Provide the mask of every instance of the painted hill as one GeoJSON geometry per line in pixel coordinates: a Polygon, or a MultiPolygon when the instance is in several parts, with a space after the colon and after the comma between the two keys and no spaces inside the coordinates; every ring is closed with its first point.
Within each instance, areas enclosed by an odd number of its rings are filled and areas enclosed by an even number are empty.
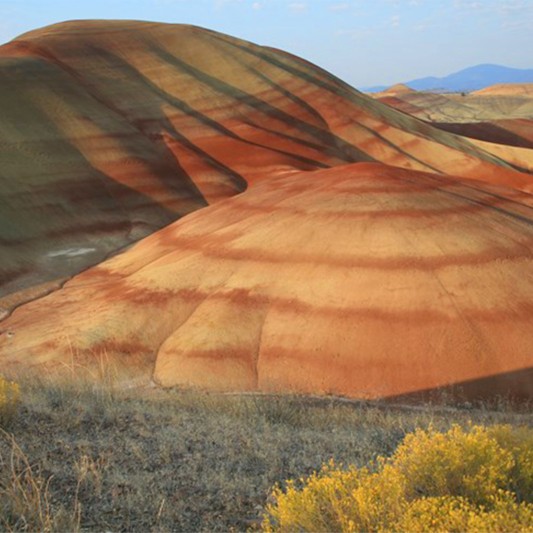
{"type": "Polygon", "coordinates": [[[380,97],[393,96],[403,95],[416,92],[406,85],[401,83],[392,86],[385,90],[372,96],[376,97],[380,97]]]}
{"type": "Polygon", "coordinates": [[[484,88],[474,92],[473,94],[478,95],[488,95],[499,96],[503,95],[524,96],[533,96],[533,83],[501,83],[484,88]]]}
{"type": "Polygon", "coordinates": [[[59,370],[75,365],[83,368],[109,357],[129,376],[150,375],[161,385],[199,386],[221,390],[304,391],[374,397],[398,396],[460,384],[472,397],[509,393],[524,398],[531,394],[531,346],[533,282],[528,274],[533,266],[533,201],[529,195],[368,162],[283,176],[258,183],[241,195],[197,212],[141,241],[134,248],[76,277],[61,290],[22,307],[1,325],[6,333],[0,343],[2,368],[14,372],[31,364],[59,370]]]}
{"type": "Polygon", "coordinates": [[[497,181],[507,180],[492,156],[450,135],[436,131],[373,102],[329,74],[298,58],[205,30],[188,26],[122,21],[85,21],[59,24],[23,35],[0,48],[1,95],[0,156],[2,167],[0,190],[5,200],[0,228],[0,243],[3,260],[0,271],[0,305],[7,309],[56,287],[67,278],[185,214],[243,191],[251,179],[282,171],[310,170],[351,162],[376,160],[410,168],[476,176],[482,166],[491,163],[484,174],[497,181]]]}
{"type": "Polygon", "coordinates": [[[191,385],[218,389],[332,392],[361,397],[393,397],[462,384],[468,396],[503,394],[530,396],[531,277],[533,233],[531,194],[533,175],[519,171],[490,150],[404,114],[358,92],[326,72],[299,58],[196,27],[120,21],[69,22],[26,34],[0,48],[0,70],[3,80],[1,140],[2,196],[8,199],[1,253],[9,262],[2,267],[7,316],[0,324],[0,367],[10,375],[31,371],[71,375],[94,371],[104,359],[126,377],[152,378],[161,385],[191,385]],[[99,259],[144,236],[150,234],[105,262],[99,259]],[[45,297],[40,288],[43,280],[54,281],[45,297]]]}
{"type": "MultiPolygon", "coordinates": [[[[533,83],[533,69],[517,69],[504,66],[489,64],[481,64],[461,70],[443,77],[426,77],[404,82],[404,84],[413,89],[421,91],[454,92],[470,92],[485,88],[492,85],[504,83],[533,83]]],[[[362,89],[366,92],[372,93],[385,91],[386,87],[379,86],[362,89]]]]}

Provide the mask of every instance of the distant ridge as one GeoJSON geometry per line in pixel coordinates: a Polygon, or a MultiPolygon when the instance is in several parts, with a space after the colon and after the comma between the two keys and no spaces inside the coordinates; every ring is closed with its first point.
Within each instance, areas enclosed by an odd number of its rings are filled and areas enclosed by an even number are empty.
{"type": "MultiPolygon", "coordinates": [[[[503,66],[491,64],[482,64],[461,70],[444,77],[426,77],[404,82],[404,84],[413,89],[418,90],[442,92],[468,92],[483,89],[489,86],[502,83],[529,83],[533,82],[533,69],[519,69],[503,66]]],[[[384,91],[387,87],[385,86],[374,86],[372,87],[361,88],[362,91],[371,93],[384,91]]]]}

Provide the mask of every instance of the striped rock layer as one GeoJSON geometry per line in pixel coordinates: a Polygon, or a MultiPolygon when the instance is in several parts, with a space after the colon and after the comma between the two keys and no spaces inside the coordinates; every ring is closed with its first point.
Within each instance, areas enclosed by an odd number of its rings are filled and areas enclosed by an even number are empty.
{"type": "Polygon", "coordinates": [[[103,354],[125,369],[152,376],[157,383],[234,390],[294,391],[340,393],[360,397],[391,397],[462,384],[472,396],[506,394],[530,397],[533,320],[533,213],[531,197],[438,176],[373,163],[350,165],[311,173],[303,172],[266,180],[243,194],[197,212],[148,237],[128,251],[72,279],[62,290],[23,306],[1,325],[6,329],[0,347],[3,368],[14,372],[31,367],[55,369],[79,368],[99,362],[103,354]]]}
{"type": "Polygon", "coordinates": [[[7,79],[0,102],[10,120],[0,122],[0,150],[3,223],[0,227],[4,305],[11,314],[0,323],[0,367],[4,373],[93,371],[104,359],[125,374],[151,378],[163,386],[185,385],[227,390],[328,392],[360,397],[399,397],[459,385],[469,397],[508,393],[521,398],[532,397],[533,264],[533,176],[511,164],[508,155],[431,126],[362,95],[329,74],[294,56],[193,27],[131,22],[86,22],[57,25],[27,34],[0,48],[0,71],[7,79]],[[43,296],[39,289],[44,281],[62,281],[43,296]],[[100,263],[102,258],[141,238],[137,244],[100,263]]]}

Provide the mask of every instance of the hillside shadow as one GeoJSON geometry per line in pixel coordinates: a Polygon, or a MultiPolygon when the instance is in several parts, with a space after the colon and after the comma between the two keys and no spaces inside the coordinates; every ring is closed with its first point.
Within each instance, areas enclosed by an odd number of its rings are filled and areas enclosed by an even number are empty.
{"type": "Polygon", "coordinates": [[[426,389],[410,393],[386,397],[386,402],[415,403],[428,402],[435,403],[470,404],[474,406],[481,405],[488,407],[499,405],[502,401],[517,405],[530,404],[533,400],[533,367],[494,375],[483,378],[468,380],[444,386],[426,389]]]}
{"type": "MultiPolygon", "coordinates": [[[[29,59],[27,70],[19,69],[5,75],[22,76],[21,84],[28,84],[24,77],[32,74],[32,64],[37,73],[36,83],[42,74],[49,77],[54,88],[73,85],[65,100],[66,106],[74,106],[79,97],[80,110],[89,109],[87,118],[106,136],[108,129],[118,153],[126,159],[141,160],[154,179],[166,188],[169,200],[179,200],[179,207],[170,209],[139,190],[119,181],[95,167],[77,144],[55,120],[55,116],[43,111],[39,105],[19,94],[18,100],[25,102],[24,112],[31,115],[35,136],[42,130],[49,145],[32,147],[37,157],[29,157],[28,147],[22,143],[8,146],[9,160],[16,161],[28,177],[21,181],[4,166],[0,171],[0,182],[10,187],[11,201],[2,203],[0,231],[0,297],[61,277],[74,275],[106,258],[109,254],[194,210],[207,205],[206,199],[167,147],[144,135],[119,112],[111,107],[71,69],[49,54],[31,49],[36,56],[29,59]],[[115,123],[121,132],[122,122],[126,135],[113,135],[114,123],[106,118],[115,114],[115,123]],[[139,142],[131,139],[128,130],[139,137],[139,142]],[[48,258],[49,252],[54,252],[56,259],[48,258]]],[[[15,105],[12,113],[7,109],[3,121],[18,123],[19,113],[15,105]]]]}
{"type": "Polygon", "coordinates": [[[316,139],[321,143],[333,149],[336,157],[347,162],[375,161],[368,154],[329,131],[316,126],[289,114],[254,95],[248,93],[220,79],[214,77],[202,71],[173,55],[165,49],[150,45],[150,51],[160,58],[164,62],[174,66],[179,70],[188,74],[195,79],[213,90],[229,97],[253,110],[287,125],[304,133],[316,139]]]}
{"type": "MultiPolygon", "coordinates": [[[[162,89],[136,68],[126,61],[115,54],[106,53],[128,76],[128,80],[133,80],[165,102],[182,112],[186,116],[193,118],[203,125],[213,130],[213,132],[232,140],[251,146],[267,150],[288,157],[303,164],[310,169],[328,167],[321,162],[273,147],[245,139],[200,111],[191,107],[188,103],[162,89]]],[[[247,180],[236,171],[223,163],[191,141],[186,135],[176,129],[159,105],[155,122],[161,127],[159,134],[163,132],[169,133],[172,137],[231,180],[234,186],[241,192],[247,188],[247,180]]],[[[131,120],[134,124],[146,134],[157,137],[157,132],[147,133],[151,126],[139,120],[131,120]]]]}
{"type": "MultiPolygon", "coordinates": [[[[145,158],[139,157],[154,170],[154,176],[170,189],[182,193],[184,188],[189,188],[191,197],[199,198],[207,206],[207,202],[194,182],[177,160],[173,153],[162,143],[154,143],[154,139],[147,135],[132,122],[126,113],[102,94],[100,90],[81,73],[60,59],[48,49],[40,46],[33,42],[24,41],[18,43],[28,52],[34,55],[40,60],[44,59],[46,65],[58,68],[59,72],[74,80],[78,89],[83,91],[84,95],[103,107],[107,111],[115,115],[115,119],[124,124],[133,131],[145,137],[155,155],[160,157],[156,163],[145,158]],[[166,170],[171,172],[158,172],[167,165],[166,170]],[[179,184],[176,180],[177,175],[181,179],[179,184]]],[[[109,63],[108,59],[109,53],[95,46],[87,46],[87,50],[99,60],[109,63]]],[[[120,136],[115,136],[114,140],[123,150],[126,154],[137,156],[120,136]]],[[[131,84],[114,78],[108,84],[115,87],[119,84],[125,89],[124,94],[128,94],[131,84]]],[[[102,131],[106,131],[106,124],[100,124],[96,121],[96,117],[91,117],[102,131]]],[[[112,64],[108,64],[110,72],[114,71],[112,64]]]]}
{"type": "Polygon", "coordinates": [[[450,123],[438,122],[431,124],[442,130],[459,135],[488,142],[517,147],[533,149],[533,141],[530,140],[504,128],[490,122],[470,123],[450,123]]]}

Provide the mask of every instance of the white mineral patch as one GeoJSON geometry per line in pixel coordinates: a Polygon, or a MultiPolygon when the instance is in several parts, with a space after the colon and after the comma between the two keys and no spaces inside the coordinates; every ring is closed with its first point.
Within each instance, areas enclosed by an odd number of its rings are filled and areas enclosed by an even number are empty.
{"type": "Polygon", "coordinates": [[[47,253],[47,257],[58,257],[63,256],[70,257],[74,257],[82,255],[96,251],[96,248],[67,248],[69,249],[58,250],[47,253]]]}

